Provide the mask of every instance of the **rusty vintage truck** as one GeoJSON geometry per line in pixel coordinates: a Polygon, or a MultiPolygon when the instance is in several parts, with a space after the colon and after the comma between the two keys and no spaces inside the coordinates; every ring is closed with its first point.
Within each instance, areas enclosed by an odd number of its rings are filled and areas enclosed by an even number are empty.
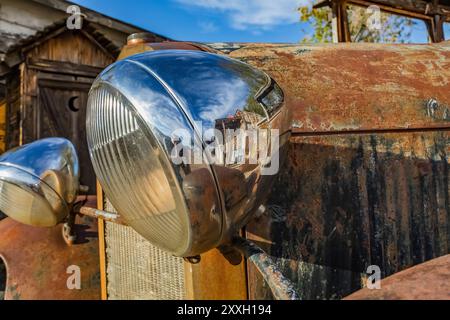
{"type": "MultiPolygon", "coordinates": [[[[6,266],[5,299],[292,299],[449,299],[450,273],[449,133],[450,125],[450,43],[423,45],[353,44],[305,45],[263,44],[208,45],[180,42],[148,43],[143,35],[131,36],[116,63],[102,72],[91,89],[87,114],[88,143],[97,178],[97,197],[82,196],[83,190],[74,190],[64,215],[54,208],[48,211],[56,217],[52,227],[38,228],[13,221],[19,216],[27,224],[36,224],[40,213],[31,211],[27,217],[8,208],[14,189],[19,183],[0,170],[1,210],[11,216],[0,221],[0,255],[6,266]],[[260,175],[262,164],[243,166],[172,165],[160,157],[168,151],[165,146],[182,144],[187,140],[164,131],[175,122],[198,134],[195,120],[212,118],[212,128],[251,127],[280,130],[280,167],[276,175],[260,175]],[[381,290],[366,288],[369,266],[377,266],[382,274],[381,290]],[[69,289],[67,285],[70,265],[80,266],[81,290],[69,289]],[[230,100],[240,112],[223,112],[230,100]],[[214,108],[201,111],[208,104],[215,103],[214,108]],[[104,147],[118,138],[117,146],[104,147]]],[[[30,173],[59,194],[68,194],[61,168],[44,168],[56,172],[55,176],[38,174],[33,167],[43,156],[30,157],[30,147],[25,146],[0,158],[0,168],[10,165],[30,173]],[[34,160],[17,164],[17,151],[34,160]]],[[[199,134],[203,149],[215,140],[199,134]]],[[[47,193],[38,194],[48,202],[47,193]]]]}

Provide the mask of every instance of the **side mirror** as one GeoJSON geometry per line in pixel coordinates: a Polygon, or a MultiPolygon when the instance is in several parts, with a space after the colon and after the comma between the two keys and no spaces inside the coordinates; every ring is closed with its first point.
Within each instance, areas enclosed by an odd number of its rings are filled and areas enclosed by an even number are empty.
{"type": "Polygon", "coordinates": [[[79,186],[79,167],[78,158],[74,147],[70,141],[62,138],[46,138],[14,149],[0,156],[0,210],[13,219],[25,224],[41,227],[51,227],[59,223],[67,217],[76,198],[79,186]]]}

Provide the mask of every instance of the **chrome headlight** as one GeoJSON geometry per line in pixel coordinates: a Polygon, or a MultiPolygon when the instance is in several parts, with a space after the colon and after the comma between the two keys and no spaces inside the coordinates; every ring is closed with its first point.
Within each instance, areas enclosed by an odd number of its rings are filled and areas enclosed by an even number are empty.
{"type": "Polygon", "coordinates": [[[117,62],[109,67],[96,79],[89,94],[87,120],[88,145],[95,172],[106,194],[114,206],[129,225],[152,243],[179,256],[193,256],[215,247],[227,241],[245,222],[251,213],[263,200],[274,175],[265,175],[261,172],[274,162],[272,157],[245,164],[250,149],[255,149],[248,137],[227,134],[232,129],[258,130],[263,131],[258,141],[271,142],[271,129],[280,130],[281,147],[269,143],[268,147],[277,158],[287,136],[289,121],[282,91],[268,75],[246,64],[223,56],[197,51],[166,50],[139,54],[117,62]],[[229,155],[244,162],[210,161],[215,157],[226,160],[229,155]],[[243,144],[242,148],[229,147],[230,142],[240,140],[243,144]]]}
{"type": "Polygon", "coordinates": [[[11,218],[23,223],[35,226],[46,227],[54,226],[63,220],[70,213],[70,205],[75,201],[79,185],[79,168],[77,155],[75,149],[69,140],[59,138],[46,138],[14,149],[0,156],[0,210],[11,218]]]}

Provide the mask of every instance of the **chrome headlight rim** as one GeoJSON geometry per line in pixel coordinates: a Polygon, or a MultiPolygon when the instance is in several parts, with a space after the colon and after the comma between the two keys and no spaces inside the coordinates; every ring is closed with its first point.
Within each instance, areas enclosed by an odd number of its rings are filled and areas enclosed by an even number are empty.
{"type": "MultiPolygon", "coordinates": [[[[154,138],[168,160],[170,152],[167,141],[171,140],[169,131],[175,126],[167,115],[170,111],[175,117],[182,118],[195,140],[199,141],[203,153],[209,140],[204,140],[205,131],[201,128],[214,129],[224,120],[234,119],[246,128],[270,131],[274,122],[276,127],[282,123],[281,119],[285,109],[285,100],[282,90],[271,77],[264,72],[245,63],[225,56],[196,51],[176,50],[167,50],[136,54],[119,61],[106,68],[98,77],[91,88],[90,95],[101,86],[108,85],[128,101],[128,109],[133,110],[133,115],[145,125],[139,127],[154,138]],[[165,100],[170,100],[171,107],[163,106],[165,100]],[[221,106],[223,102],[231,97],[230,104],[221,106]],[[160,110],[165,116],[155,116],[160,110]],[[196,123],[204,121],[201,127],[196,123]],[[276,95],[267,96],[271,92],[276,95]]],[[[189,256],[202,253],[227,242],[235,231],[241,227],[261,199],[259,185],[272,178],[261,179],[261,161],[257,165],[228,167],[222,164],[224,170],[218,171],[214,162],[209,161],[204,165],[210,176],[203,175],[213,187],[217,206],[212,207],[218,212],[217,216],[199,211],[192,213],[192,209],[201,206],[201,198],[205,195],[186,192],[184,180],[177,180],[176,185],[184,199],[183,203],[187,213],[192,247],[189,253],[184,254],[179,252],[174,255],[189,256]],[[215,223],[215,227],[211,226],[208,234],[205,225],[215,223]],[[193,206],[189,196],[198,198],[193,206]],[[203,241],[209,245],[198,245],[203,241]],[[231,174],[233,182],[228,183],[231,174]],[[233,174],[232,170],[239,171],[233,174]]],[[[163,168],[170,167],[172,175],[178,168],[169,160],[163,168]]],[[[201,185],[195,178],[188,181],[195,186],[207,186],[206,182],[201,185]]],[[[172,139],[173,145],[180,143],[178,139],[172,139]]],[[[270,133],[265,139],[270,143],[270,133]]],[[[160,247],[160,245],[146,237],[151,242],[160,247]]],[[[149,226],[148,233],[152,232],[153,228],[149,226]]],[[[210,208],[211,201],[204,206],[210,208]]],[[[115,206],[120,215],[121,210],[115,206]]],[[[185,176],[192,178],[192,174],[185,176]]]]}

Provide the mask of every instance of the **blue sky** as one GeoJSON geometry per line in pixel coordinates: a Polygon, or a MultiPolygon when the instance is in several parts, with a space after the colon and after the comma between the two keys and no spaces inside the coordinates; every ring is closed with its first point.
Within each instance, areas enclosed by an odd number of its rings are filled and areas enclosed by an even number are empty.
{"type": "MultiPolygon", "coordinates": [[[[296,9],[301,5],[310,4],[313,0],[71,0],[74,2],[107,15],[136,25],[177,40],[208,42],[286,42],[291,43],[300,41],[311,29],[307,24],[299,22],[299,15],[296,9]]],[[[424,23],[420,22],[414,27],[413,42],[425,42],[427,37],[424,23]]],[[[450,35],[450,29],[447,25],[447,34],[450,35]]]]}
{"type": "Polygon", "coordinates": [[[238,42],[298,42],[302,37],[302,29],[309,27],[299,22],[299,15],[295,9],[300,5],[311,1],[305,0],[71,0],[73,2],[108,15],[178,40],[186,40],[208,42],[217,42],[221,41],[238,42]]]}

